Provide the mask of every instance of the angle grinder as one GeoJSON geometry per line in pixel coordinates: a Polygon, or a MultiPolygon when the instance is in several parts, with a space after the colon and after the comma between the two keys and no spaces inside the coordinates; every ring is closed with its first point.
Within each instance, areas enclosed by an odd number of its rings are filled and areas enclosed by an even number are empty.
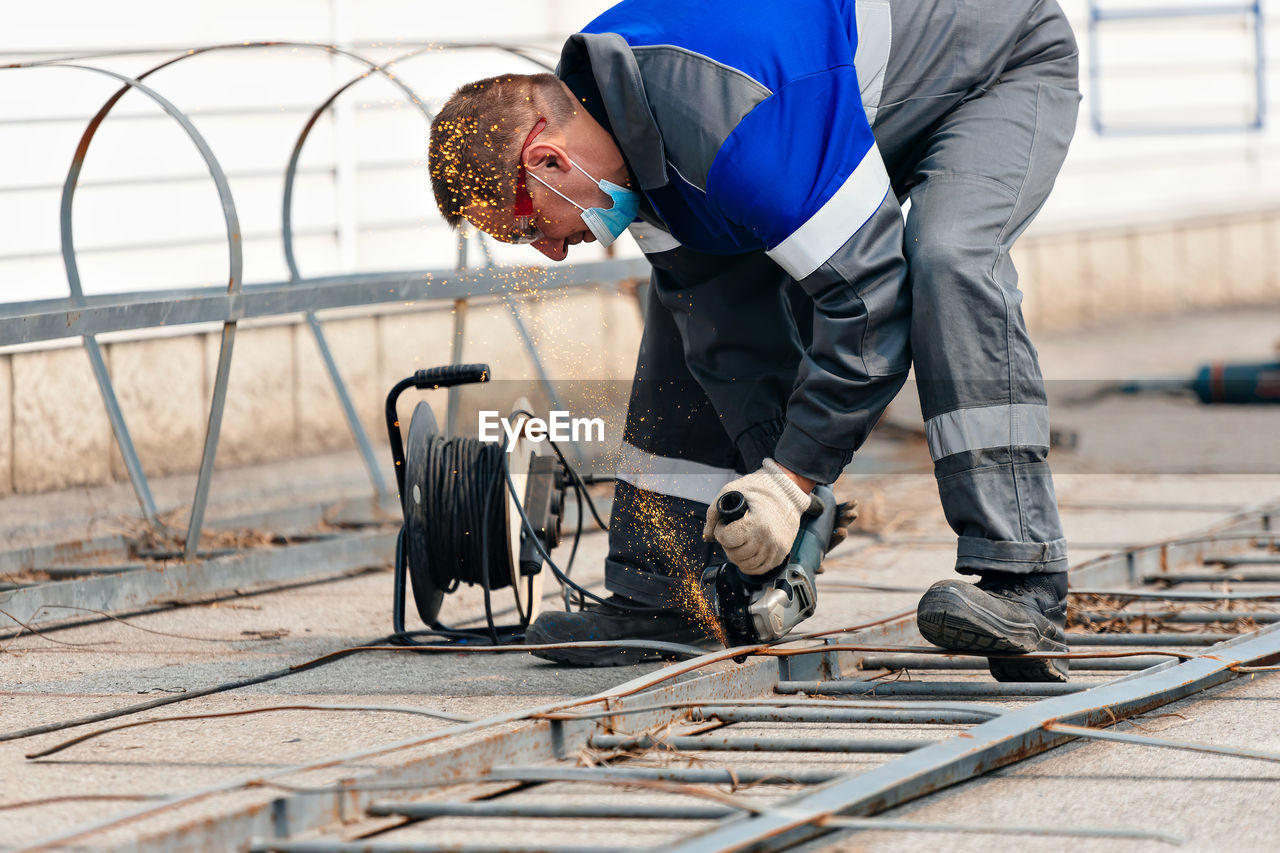
{"type": "MultiPolygon", "coordinates": [[[[781,638],[814,613],[817,601],[816,576],[821,570],[821,561],[829,549],[839,509],[830,485],[819,485],[813,490],[811,505],[803,516],[801,525],[786,562],[765,574],[749,575],[730,562],[708,566],[700,577],[703,595],[722,624],[730,647],[767,643],[781,638]]],[[[744,517],[749,510],[746,499],[739,491],[729,491],[718,497],[717,508],[723,521],[728,524],[744,517]]]]}

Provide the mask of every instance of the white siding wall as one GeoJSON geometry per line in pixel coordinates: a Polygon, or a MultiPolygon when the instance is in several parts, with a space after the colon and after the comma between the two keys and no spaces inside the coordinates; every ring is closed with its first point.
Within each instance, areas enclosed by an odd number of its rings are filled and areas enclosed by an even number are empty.
{"type": "MultiPolygon", "coordinates": [[[[1280,299],[1280,138],[1272,120],[1263,130],[1128,137],[1096,134],[1089,120],[1093,93],[1086,75],[1080,128],[1056,192],[1015,253],[1029,322],[1040,328],[1102,321],[1120,315],[1280,299]]],[[[79,53],[137,51],[89,61],[133,76],[196,45],[266,40],[345,44],[379,62],[431,42],[496,40],[541,45],[552,63],[560,41],[608,5],[604,0],[506,0],[468,4],[398,0],[222,0],[17,3],[0,0],[6,18],[0,64],[79,53]]],[[[295,250],[304,277],[351,271],[452,267],[456,243],[435,212],[424,166],[426,120],[395,85],[371,76],[343,95],[317,126],[303,152],[294,208],[295,250]]],[[[93,142],[77,193],[74,222],[82,280],[88,293],[193,285],[226,286],[227,242],[213,184],[189,139],[145,97],[126,95],[93,142]]],[[[194,56],[147,79],[191,117],[229,175],[244,238],[246,282],[286,279],[280,231],[283,174],[296,137],[313,109],[363,68],[349,59],[302,47],[253,47],[194,56]]],[[[82,71],[47,69],[0,72],[0,302],[66,296],[57,222],[62,182],[86,122],[117,87],[114,81],[82,71]]],[[[1253,46],[1244,18],[1106,25],[1099,37],[1103,116],[1111,125],[1246,123],[1253,117],[1253,46]]],[[[0,352],[0,495],[124,477],[84,354],[69,340],[40,352],[0,352]]],[[[306,328],[285,319],[241,332],[219,464],[237,464],[348,445],[351,440],[306,328]]],[[[173,340],[136,340],[138,335],[106,336],[108,364],[146,470],[153,474],[194,468],[208,411],[215,339],[201,329],[178,329],[173,340]]],[[[384,389],[410,369],[447,360],[452,320],[445,310],[329,321],[329,336],[362,417],[377,437],[384,389]]],[[[638,316],[630,300],[605,289],[573,295],[545,294],[522,309],[558,346],[542,354],[557,378],[627,378],[638,343],[638,316]]],[[[532,63],[496,50],[431,50],[395,70],[433,110],[459,83],[532,63]]],[[[530,377],[531,367],[500,308],[481,305],[471,312],[463,358],[489,360],[502,378],[530,377]]],[[[1087,0],[1061,0],[1076,25],[1088,69],[1087,0]]],[[[528,248],[500,247],[500,260],[532,260],[528,248]]],[[[579,246],[575,259],[598,258],[598,247],[579,246]]],[[[1269,48],[1280,38],[1279,22],[1266,28],[1269,48]]],[[[1106,0],[1127,7],[1154,0],[1106,0]]],[[[1265,9],[1280,13],[1280,0],[1265,0],[1265,9]]],[[[626,237],[619,252],[637,253],[626,237]]]]}
{"type": "MultiPolygon", "coordinates": [[[[192,46],[269,40],[343,44],[378,63],[433,42],[490,40],[544,45],[553,64],[555,45],[609,4],[566,0],[509,0],[472,4],[395,0],[200,0],[179,4],[145,0],[105,3],[78,1],[22,5],[20,27],[7,27],[0,62],[123,49],[151,51],[89,62],[134,76],[192,46]]],[[[294,207],[297,261],[303,276],[357,270],[452,266],[453,241],[435,211],[424,166],[427,120],[401,89],[374,75],[346,92],[310,136],[303,153],[294,207]]],[[[90,293],[196,284],[226,285],[227,243],[214,187],[196,150],[177,125],[141,94],[124,97],[93,141],[76,195],[74,225],[84,288],[90,293]]],[[[243,233],[247,282],[287,278],[280,238],[282,179],[294,143],[310,112],[342,84],[365,71],[358,62],[304,46],[229,50],[196,56],[156,73],[146,82],[190,116],[229,176],[243,233]]],[[[108,77],[66,68],[0,72],[0,241],[0,301],[65,296],[58,224],[61,185],[86,122],[119,85],[108,77]]],[[[434,110],[457,84],[488,74],[536,68],[532,63],[499,51],[432,51],[399,64],[394,72],[434,110]]]]}
{"type": "MultiPolygon", "coordinates": [[[[175,5],[158,1],[13,3],[0,62],[127,48],[153,51],[93,62],[134,75],[176,54],[165,49],[269,39],[348,44],[377,62],[429,42],[498,40],[543,45],[552,61],[560,40],[609,5],[601,0],[502,0],[468,4],[399,0],[200,0],[175,5]]],[[[303,274],[451,265],[454,243],[434,211],[423,166],[425,120],[395,86],[372,77],[346,93],[320,123],[304,150],[294,210],[298,261],[303,274]]],[[[227,277],[225,239],[213,187],[195,150],[172,121],[140,95],[130,94],[98,133],[82,176],[74,219],[85,288],[90,292],[195,284],[223,285],[227,277]]],[[[234,50],[195,57],[150,77],[155,88],[191,115],[229,174],[245,238],[246,281],[278,280],[286,275],[279,234],[282,177],[294,140],[311,109],[361,69],[356,62],[320,51],[287,47],[234,50]]],[[[1280,200],[1280,146],[1273,121],[1265,130],[1149,137],[1097,136],[1089,124],[1088,80],[1080,130],[1061,182],[1031,234],[1134,224],[1268,208],[1280,200]]],[[[0,295],[0,300],[62,296],[66,286],[58,249],[59,190],[85,121],[115,88],[114,81],[79,70],[44,69],[0,72],[0,295]]],[[[1246,121],[1253,111],[1253,41],[1245,17],[1105,24],[1097,42],[1104,77],[1102,112],[1110,123],[1196,124],[1246,121]]],[[[529,62],[497,51],[434,51],[400,65],[396,73],[433,107],[459,82],[507,69],[529,69],[529,62]]],[[[1078,31],[1088,68],[1087,0],[1062,0],[1078,31]]],[[[1186,0],[1125,0],[1124,5],[1187,6],[1186,0]]],[[[1269,47],[1280,38],[1279,19],[1266,30],[1269,47]]],[[[1278,0],[1265,0],[1266,10],[1280,12],[1278,0]]]]}

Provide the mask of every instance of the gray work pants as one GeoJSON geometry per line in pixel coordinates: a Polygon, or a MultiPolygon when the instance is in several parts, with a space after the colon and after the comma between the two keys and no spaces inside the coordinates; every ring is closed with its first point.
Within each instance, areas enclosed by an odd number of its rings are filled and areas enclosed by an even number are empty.
{"type": "MultiPolygon", "coordinates": [[[[1010,63],[977,90],[946,102],[923,85],[883,106],[874,129],[899,199],[910,199],[903,244],[912,296],[911,351],[943,510],[958,539],[956,567],[959,572],[1066,572],[1067,552],[1048,463],[1046,398],[1035,349],[1027,336],[1010,248],[1044,203],[1062,164],[1077,121],[1075,42],[1054,2],[1039,3],[1010,63]],[[1005,436],[996,445],[981,436],[993,434],[1005,436]]],[[[680,604],[700,567],[722,556],[698,538],[708,502],[729,478],[758,466],[779,436],[801,349],[808,341],[806,296],[764,253],[714,261],[684,258],[680,249],[651,258],[655,266],[642,345],[631,397],[606,567],[608,589],[648,603],[680,604]],[[760,352],[745,356],[740,378],[757,425],[733,440],[683,362],[683,343],[667,305],[677,298],[683,311],[718,317],[736,311],[741,321],[760,324],[760,352]],[[707,262],[724,268],[707,273],[707,262]]],[[[891,57],[889,75],[911,80],[913,60],[924,66],[936,58],[902,53],[891,57]]],[[[948,93],[950,81],[934,76],[929,85],[948,93]]]]}

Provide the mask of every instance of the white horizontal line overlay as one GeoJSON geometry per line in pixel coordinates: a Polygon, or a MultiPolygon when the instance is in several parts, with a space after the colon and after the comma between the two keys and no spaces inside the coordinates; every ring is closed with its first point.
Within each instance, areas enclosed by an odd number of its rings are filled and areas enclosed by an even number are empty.
{"type": "Polygon", "coordinates": [[[812,216],[780,244],[766,253],[797,281],[811,274],[830,258],[877,211],[889,188],[890,182],[877,147],[873,144],[859,164],[830,199],[812,216]]]}
{"type": "Polygon", "coordinates": [[[629,226],[629,231],[643,252],[649,254],[665,252],[682,246],[671,234],[643,221],[637,221],[629,226]]]}
{"type": "Polygon", "coordinates": [[[724,486],[741,475],[732,469],[720,468],[692,461],[653,455],[623,441],[615,477],[639,489],[710,505],[724,486]]]}
{"type": "Polygon", "coordinates": [[[925,425],[930,454],[935,461],[957,453],[995,447],[1020,446],[1049,447],[1049,408],[1042,404],[1014,404],[962,409],[938,415],[926,421],[925,425]]]}

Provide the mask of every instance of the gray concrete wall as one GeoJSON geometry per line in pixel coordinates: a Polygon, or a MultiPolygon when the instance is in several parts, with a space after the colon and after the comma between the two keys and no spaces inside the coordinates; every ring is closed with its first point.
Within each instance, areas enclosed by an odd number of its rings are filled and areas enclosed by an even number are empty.
{"type": "MultiPolygon", "coordinates": [[[[1280,302],[1280,212],[1085,232],[1029,232],[1015,250],[1028,323],[1034,330],[1062,329],[1200,308],[1280,302]]],[[[0,493],[28,493],[126,478],[84,349],[70,344],[51,349],[0,354],[0,493]]],[[[309,327],[299,317],[275,324],[243,327],[238,333],[217,465],[225,468],[344,448],[354,444],[309,327]]],[[[200,458],[220,340],[217,329],[187,335],[110,341],[103,346],[122,409],[146,471],[153,474],[194,471],[200,458]]],[[[564,381],[565,404],[574,412],[593,415],[615,403],[633,369],[641,321],[636,301],[614,288],[593,291],[537,293],[520,301],[520,310],[551,377],[561,380],[613,380],[613,384],[564,381]]],[[[449,363],[455,316],[449,305],[417,305],[382,314],[326,319],[324,331],[363,422],[376,442],[385,444],[382,405],[390,385],[418,368],[449,363]]],[[[489,362],[497,379],[529,380],[520,387],[536,390],[536,373],[503,302],[467,306],[462,360],[489,362]]],[[[461,431],[473,432],[477,408],[509,409],[518,387],[501,381],[490,387],[468,389],[462,399],[461,431]]],[[[442,424],[445,420],[445,394],[425,394],[442,424]]],[[[609,422],[608,439],[620,436],[619,412],[599,412],[609,422]]]]}
{"type": "Polygon", "coordinates": [[[1031,329],[1062,329],[1114,319],[1174,313],[1190,309],[1280,302],[1280,211],[1263,211],[1238,216],[1189,221],[1176,221],[1094,231],[1029,232],[1012,252],[1024,294],[1023,312],[1031,329]]]}

